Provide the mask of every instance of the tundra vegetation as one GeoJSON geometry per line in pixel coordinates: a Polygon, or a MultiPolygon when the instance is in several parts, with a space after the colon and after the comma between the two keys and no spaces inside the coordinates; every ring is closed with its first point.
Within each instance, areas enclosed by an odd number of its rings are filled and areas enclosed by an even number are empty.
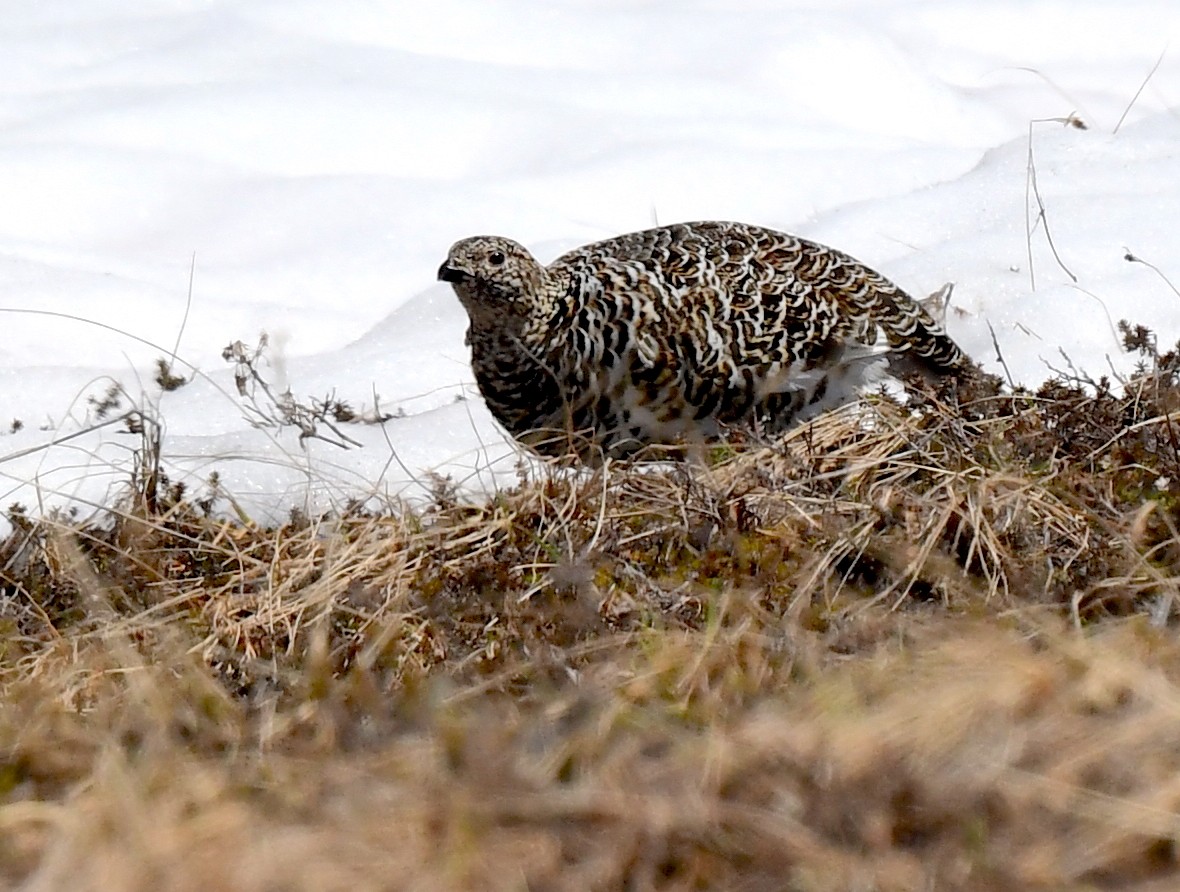
{"type": "Polygon", "coordinates": [[[521,472],[518,485],[473,503],[439,479],[430,503],[376,511],[362,506],[269,528],[167,480],[147,434],[138,474],[118,507],[86,520],[7,512],[13,529],[0,551],[0,886],[32,890],[783,890],[1177,889],[1180,830],[1180,353],[1158,349],[1151,331],[1124,324],[1125,344],[1143,357],[1137,374],[1121,382],[1062,373],[1031,392],[986,377],[917,394],[905,406],[883,395],[818,419],[770,442],[734,441],[672,463],[521,472]]]}

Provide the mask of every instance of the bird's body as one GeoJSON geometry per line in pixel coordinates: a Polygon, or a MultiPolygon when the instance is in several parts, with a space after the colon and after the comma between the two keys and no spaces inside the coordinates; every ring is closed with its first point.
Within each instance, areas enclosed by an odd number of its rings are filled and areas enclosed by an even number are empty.
{"type": "Polygon", "coordinates": [[[571,251],[544,268],[516,241],[483,235],[455,243],[438,275],[452,284],[471,319],[467,337],[477,384],[494,416],[518,439],[547,454],[624,455],[649,445],[674,445],[716,435],[722,428],[746,424],[771,433],[853,397],[882,352],[901,354],[936,373],[954,373],[966,367],[965,357],[931,314],[891,282],[845,254],[785,233],[738,223],[704,222],[667,226],[616,237],[571,251]]]}

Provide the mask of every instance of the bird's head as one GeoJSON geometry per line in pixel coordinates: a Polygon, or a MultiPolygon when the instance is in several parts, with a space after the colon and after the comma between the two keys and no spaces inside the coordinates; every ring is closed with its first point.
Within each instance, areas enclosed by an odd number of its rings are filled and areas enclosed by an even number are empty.
{"type": "Polygon", "coordinates": [[[502,323],[506,317],[525,317],[534,308],[545,278],[545,270],[522,245],[509,239],[495,236],[477,236],[455,242],[438,271],[438,280],[450,283],[474,323],[502,323]]]}

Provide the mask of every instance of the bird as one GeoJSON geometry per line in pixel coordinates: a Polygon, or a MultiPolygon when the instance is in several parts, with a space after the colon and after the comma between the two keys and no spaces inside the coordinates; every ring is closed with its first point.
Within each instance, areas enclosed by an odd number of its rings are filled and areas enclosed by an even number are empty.
{"type": "Polygon", "coordinates": [[[970,361],[925,305],[850,255],[792,234],[736,222],[704,221],[662,226],[603,240],[569,251],[545,267],[519,242],[500,236],[474,236],[455,242],[438,270],[438,279],[451,285],[468,316],[467,338],[475,381],[491,413],[512,436],[541,455],[574,457],[592,463],[653,451],[662,454],[742,428],[766,435],[782,432],[828,408],[850,401],[874,380],[888,357],[935,377],[962,375],[970,361]]]}

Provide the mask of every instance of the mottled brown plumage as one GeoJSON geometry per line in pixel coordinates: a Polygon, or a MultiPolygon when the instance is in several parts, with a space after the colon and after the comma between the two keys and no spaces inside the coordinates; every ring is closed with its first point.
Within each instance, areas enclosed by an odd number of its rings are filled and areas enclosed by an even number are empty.
{"type": "Polygon", "coordinates": [[[965,357],[932,315],[893,283],[841,252],[780,232],[738,223],[700,222],[649,229],[584,246],[543,267],[519,244],[503,237],[479,236],[456,242],[439,270],[439,278],[452,284],[471,321],[467,336],[477,383],[493,415],[517,438],[545,454],[624,455],[651,444],[676,444],[712,437],[725,427],[745,424],[771,433],[854,397],[886,352],[903,355],[934,373],[956,373],[966,367],[965,357]]]}

